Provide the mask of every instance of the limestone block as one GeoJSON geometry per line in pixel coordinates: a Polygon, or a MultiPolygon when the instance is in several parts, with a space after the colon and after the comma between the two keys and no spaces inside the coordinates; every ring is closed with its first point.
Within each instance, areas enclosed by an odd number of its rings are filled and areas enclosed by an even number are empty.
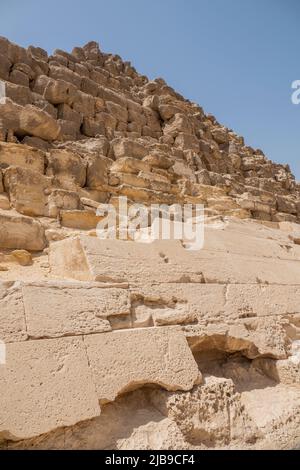
{"type": "MultiPolygon", "coordinates": [[[[141,318],[146,317],[158,326],[164,324],[193,324],[196,320],[201,323],[207,323],[229,319],[225,314],[225,286],[214,284],[184,283],[162,283],[159,285],[149,284],[145,282],[143,285],[137,286],[132,288],[132,307],[134,326],[139,327],[141,318]]],[[[151,322],[143,326],[151,326],[151,322]]]]}
{"type": "MultiPolygon", "coordinates": [[[[226,312],[230,315],[236,314],[239,318],[271,316],[279,316],[289,314],[296,314],[300,312],[300,289],[299,285],[278,285],[274,286],[266,285],[228,285],[227,295],[226,312]]],[[[258,271],[258,275],[262,274],[258,271]]]]}
{"type": "Polygon", "coordinates": [[[98,135],[105,135],[105,125],[103,121],[97,116],[95,117],[97,118],[91,117],[83,117],[82,133],[87,136],[90,137],[94,137],[98,135]]]}
{"type": "Polygon", "coordinates": [[[26,439],[46,433],[61,427],[74,425],[79,422],[99,416],[100,412],[98,401],[91,376],[83,340],[79,338],[60,338],[62,339],[32,341],[9,344],[7,346],[7,361],[6,366],[0,368],[0,385],[1,391],[0,404],[0,434],[5,437],[14,440],[26,439]]]}
{"type": "Polygon", "coordinates": [[[108,156],[109,147],[110,147],[109,143],[105,136],[99,136],[93,140],[92,138],[78,141],[76,142],[68,143],[66,148],[74,151],[83,157],[83,158],[91,156],[108,156]]]}
{"type": "Polygon", "coordinates": [[[49,176],[54,176],[57,181],[62,185],[63,185],[65,181],[74,184],[75,186],[84,187],[86,180],[86,166],[82,159],[79,155],[74,152],[68,150],[62,149],[54,149],[49,152],[47,170],[46,174],[49,176]]]}
{"type": "Polygon", "coordinates": [[[161,152],[152,152],[142,160],[152,167],[164,169],[168,170],[173,164],[173,161],[165,154],[161,152]]]}
{"type": "Polygon", "coordinates": [[[96,68],[92,70],[90,74],[90,78],[99,85],[105,85],[107,82],[107,77],[104,73],[104,70],[99,68],[96,71],[96,68]]]}
{"type": "Polygon", "coordinates": [[[180,114],[181,113],[181,109],[175,105],[171,104],[160,104],[158,107],[158,109],[160,116],[163,121],[168,121],[173,118],[176,114],[180,114]]]}
{"type": "Polygon", "coordinates": [[[217,252],[205,249],[192,251],[184,249],[179,241],[158,240],[146,245],[147,249],[143,243],[117,240],[101,240],[90,237],[81,237],[81,244],[82,250],[86,257],[89,267],[87,274],[87,279],[94,280],[110,279],[119,282],[129,282],[133,284],[148,283],[195,283],[200,284],[204,282],[211,284],[300,284],[299,272],[300,263],[292,260],[264,259],[227,252],[217,252]],[[118,255],[119,261],[116,265],[113,260],[118,255]],[[143,263],[138,262],[143,258],[143,263]]]}
{"type": "Polygon", "coordinates": [[[191,150],[197,153],[199,153],[199,141],[196,136],[186,133],[179,133],[176,138],[175,140],[175,144],[179,149],[186,150],[191,150]]]}
{"type": "Polygon", "coordinates": [[[130,173],[114,173],[114,174],[119,180],[121,184],[138,188],[150,188],[150,181],[146,179],[142,176],[138,176],[134,174],[130,173]]]}
{"type": "Polygon", "coordinates": [[[48,198],[48,216],[55,218],[59,215],[60,210],[76,210],[80,209],[81,204],[80,203],[80,197],[76,192],[59,189],[54,189],[51,193],[48,198]]]}
{"type": "Polygon", "coordinates": [[[79,90],[78,90],[72,101],[73,101],[73,108],[76,112],[80,113],[85,117],[94,117],[95,111],[95,98],[79,90]]]}
{"type": "Polygon", "coordinates": [[[25,249],[31,251],[42,251],[46,245],[44,230],[41,224],[32,218],[18,215],[9,215],[0,209],[0,247],[10,249],[25,249]]]}
{"type": "Polygon", "coordinates": [[[123,158],[119,158],[116,162],[114,162],[111,168],[111,172],[114,173],[126,173],[137,174],[141,171],[148,172],[152,171],[150,166],[147,162],[143,161],[130,157],[121,157],[123,158]]]}
{"type": "Polygon", "coordinates": [[[96,215],[96,210],[60,210],[60,217],[61,225],[64,227],[79,229],[84,230],[91,230],[96,229],[97,225],[103,218],[96,215]]]}
{"type": "Polygon", "coordinates": [[[21,341],[27,340],[27,335],[23,303],[22,292],[20,283],[0,282],[0,340],[6,343],[21,341]]]}
{"type": "Polygon", "coordinates": [[[126,109],[127,105],[127,100],[120,94],[115,91],[100,85],[98,89],[98,97],[103,99],[103,100],[107,102],[111,102],[115,103],[121,107],[126,109]]]}
{"type": "Polygon", "coordinates": [[[114,401],[116,397],[122,393],[128,392],[144,385],[159,385],[169,390],[189,390],[200,381],[200,374],[181,329],[175,328],[148,329],[107,333],[99,335],[88,336],[84,338],[96,386],[98,398],[102,403],[114,401]],[[115,370],[120,371],[115,375],[115,370]]]}
{"type": "Polygon", "coordinates": [[[71,335],[98,333],[106,332],[111,330],[110,321],[112,317],[119,316],[130,315],[130,308],[129,295],[127,289],[109,288],[102,288],[97,286],[97,284],[58,282],[27,284],[23,287],[24,302],[28,333],[31,338],[41,338],[46,337],[50,338],[71,335]]]}
{"type": "Polygon", "coordinates": [[[112,142],[112,146],[115,157],[117,159],[125,157],[130,157],[138,159],[142,159],[146,156],[148,152],[146,147],[141,143],[137,141],[133,141],[129,139],[118,139],[112,142]]]}
{"type": "Polygon", "coordinates": [[[49,77],[54,79],[55,80],[62,80],[73,85],[77,88],[81,88],[81,80],[82,80],[81,76],[77,74],[68,68],[63,66],[59,66],[50,65],[49,76],[49,77]]]}
{"type": "Polygon", "coordinates": [[[75,63],[74,66],[74,71],[79,75],[82,77],[89,77],[89,72],[88,68],[84,65],[79,63],[75,63]]]}
{"type": "Polygon", "coordinates": [[[80,132],[80,126],[79,124],[74,122],[75,121],[70,121],[59,119],[58,118],[58,123],[61,129],[60,140],[62,141],[66,141],[75,140],[79,138],[80,132]]]}
{"type": "Polygon", "coordinates": [[[295,202],[293,199],[286,197],[278,196],[277,198],[277,202],[278,212],[293,214],[297,214],[297,211],[295,202]]]}
{"type": "Polygon", "coordinates": [[[129,108],[128,109],[128,122],[134,124],[135,124],[140,128],[146,125],[147,125],[147,119],[145,115],[143,113],[143,109],[141,106],[141,110],[137,112],[130,107],[129,102],[128,104],[129,108]]]}
{"type": "Polygon", "coordinates": [[[32,104],[32,101],[33,97],[31,92],[28,86],[24,86],[8,82],[5,84],[6,88],[6,96],[12,100],[14,102],[22,106],[24,106],[28,104],[32,104]]]}
{"type": "Polygon", "coordinates": [[[81,90],[85,93],[92,96],[97,97],[98,95],[98,84],[93,80],[87,77],[83,77],[81,83],[81,90]]]}
{"type": "Polygon", "coordinates": [[[147,182],[150,188],[156,191],[169,192],[171,191],[171,185],[169,181],[169,179],[164,176],[150,172],[146,172],[142,171],[139,174],[139,178],[145,180],[143,181],[147,182]]]}
{"type": "Polygon", "coordinates": [[[99,124],[99,126],[103,123],[104,126],[106,131],[106,135],[108,136],[108,133],[113,131],[116,129],[117,125],[117,119],[112,115],[106,112],[97,112],[96,115],[96,120],[99,124]]]}
{"type": "Polygon", "coordinates": [[[31,147],[35,148],[44,152],[47,152],[49,149],[51,145],[50,143],[44,140],[37,137],[35,137],[25,136],[23,140],[22,139],[22,144],[31,147]]]}
{"type": "Polygon", "coordinates": [[[192,169],[187,163],[187,162],[179,160],[176,160],[173,165],[172,169],[174,173],[180,177],[185,177],[192,180],[192,181],[196,182],[196,178],[192,169]]]}
{"type": "Polygon", "coordinates": [[[11,206],[10,207],[10,202],[9,198],[7,194],[0,194],[0,209],[6,210],[10,210],[11,206]]]}
{"type": "Polygon", "coordinates": [[[25,73],[22,71],[15,68],[15,65],[10,73],[9,78],[9,80],[13,83],[26,87],[29,87],[29,76],[25,73]]]}
{"type": "Polygon", "coordinates": [[[297,223],[298,220],[296,215],[294,215],[286,213],[276,212],[272,217],[272,221],[277,222],[288,222],[297,223]]]}
{"type": "Polygon", "coordinates": [[[148,107],[144,107],[143,111],[147,119],[147,128],[148,126],[150,130],[154,132],[160,132],[162,131],[160,118],[158,112],[148,107]]]}
{"type": "Polygon", "coordinates": [[[11,130],[17,135],[21,137],[28,135],[40,138],[47,141],[52,141],[58,138],[60,133],[60,127],[56,120],[51,117],[48,113],[31,105],[27,105],[23,107],[13,102],[8,97],[5,104],[0,104],[0,112],[4,115],[3,123],[6,128],[11,130]]]}
{"type": "Polygon", "coordinates": [[[214,140],[219,144],[224,144],[228,143],[229,138],[228,137],[228,132],[226,128],[218,127],[216,127],[210,131],[214,140]]]}
{"type": "Polygon", "coordinates": [[[0,53],[0,78],[3,80],[8,80],[9,76],[9,72],[11,68],[11,63],[6,55],[0,53]]]}
{"type": "Polygon", "coordinates": [[[0,143],[0,165],[3,169],[9,166],[18,166],[24,168],[28,168],[36,171],[44,175],[45,157],[45,153],[37,149],[24,145],[13,144],[9,143],[0,143]]]}
{"type": "Polygon", "coordinates": [[[247,255],[253,257],[292,260],[298,261],[300,258],[300,248],[294,245],[290,240],[282,238],[277,230],[258,228],[255,230],[250,230],[249,224],[245,223],[245,225],[239,222],[227,221],[223,228],[219,230],[208,225],[205,228],[205,237],[204,248],[210,250],[234,253],[242,255],[247,255]]]}
{"type": "Polygon", "coordinates": [[[76,93],[76,88],[72,85],[62,80],[55,80],[49,77],[44,75],[40,75],[36,80],[34,86],[33,91],[43,96],[46,100],[55,105],[65,103],[71,103],[76,93]]]}
{"type": "Polygon", "coordinates": [[[77,112],[72,109],[68,104],[63,103],[58,106],[58,118],[63,120],[68,121],[74,122],[78,129],[78,131],[82,123],[82,116],[77,112]]]}
{"type": "Polygon", "coordinates": [[[165,125],[164,130],[164,134],[169,135],[175,137],[180,133],[188,134],[191,135],[192,133],[192,125],[186,115],[179,113],[178,113],[165,125]]]}
{"type": "Polygon", "coordinates": [[[4,182],[7,193],[8,192],[11,203],[16,210],[24,215],[35,216],[44,216],[46,211],[47,197],[46,193],[49,189],[51,185],[51,179],[35,171],[26,168],[16,167],[9,167],[5,172],[4,182]]]}
{"type": "Polygon", "coordinates": [[[140,203],[167,204],[171,205],[178,201],[173,194],[170,194],[163,192],[142,188],[134,187],[129,185],[123,184],[118,189],[119,194],[125,196],[129,199],[134,202],[140,203]]]}
{"type": "Polygon", "coordinates": [[[36,93],[32,92],[32,104],[36,107],[46,112],[52,117],[56,120],[58,116],[57,110],[56,107],[47,101],[40,95],[36,93]]]}
{"type": "Polygon", "coordinates": [[[109,101],[107,101],[106,104],[107,109],[110,114],[111,114],[119,121],[127,123],[128,119],[128,113],[127,108],[124,108],[117,104],[109,101]]]}
{"type": "Polygon", "coordinates": [[[54,119],[47,113],[28,104],[25,108],[20,110],[20,132],[26,134],[41,138],[47,141],[52,141],[57,139],[60,133],[60,127],[56,120],[54,119]]]}

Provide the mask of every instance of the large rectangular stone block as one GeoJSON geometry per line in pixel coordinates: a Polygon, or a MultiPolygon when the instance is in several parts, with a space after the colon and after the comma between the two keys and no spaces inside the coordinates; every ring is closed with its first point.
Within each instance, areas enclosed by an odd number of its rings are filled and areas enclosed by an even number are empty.
{"type": "MultiPolygon", "coordinates": [[[[206,250],[190,251],[183,248],[180,241],[156,241],[147,245],[135,242],[115,240],[102,240],[90,237],[81,237],[76,254],[86,260],[86,279],[99,281],[106,280],[117,282],[128,282],[132,285],[139,284],[182,283],[201,284],[300,284],[300,261],[262,258],[223,251],[206,250]],[[118,259],[117,264],[114,259],[118,259]]],[[[64,271],[68,270],[68,266],[63,262],[68,244],[74,241],[65,241],[52,244],[51,249],[64,264],[64,271]]],[[[68,276],[76,278],[76,271],[70,272],[68,276]]]]}
{"type": "Polygon", "coordinates": [[[11,166],[18,166],[24,168],[28,168],[36,171],[42,174],[44,173],[45,159],[45,154],[41,151],[32,147],[29,147],[25,145],[20,145],[8,143],[0,143],[0,167],[5,168],[11,166]]]}
{"type": "Polygon", "coordinates": [[[0,209],[0,248],[17,249],[25,249],[31,251],[41,251],[46,247],[45,231],[41,224],[37,221],[29,217],[13,214],[15,215],[10,215],[0,209]]]}
{"type": "Polygon", "coordinates": [[[26,284],[23,288],[25,311],[27,323],[28,334],[32,337],[36,338],[49,337],[57,337],[69,335],[74,335],[106,332],[111,330],[111,328],[109,320],[113,317],[130,315],[130,307],[129,294],[126,289],[112,288],[103,288],[96,286],[98,284],[57,282],[26,284]]]}
{"type": "Polygon", "coordinates": [[[9,344],[7,346],[7,361],[5,365],[0,367],[0,435],[6,439],[17,440],[25,439],[37,436],[65,426],[71,426],[81,421],[90,419],[100,415],[100,410],[88,363],[86,352],[82,338],[61,338],[63,339],[32,341],[9,344]]]}
{"type": "Polygon", "coordinates": [[[239,318],[273,316],[300,314],[300,285],[229,285],[227,288],[227,299],[225,311],[227,315],[239,318]]]}
{"type": "Polygon", "coordinates": [[[107,333],[100,335],[91,335],[84,338],[99,400],[103,403],[113,401],[119,394],[128,392],[144,385],[159,385],[169,390],[190,390],[201,378],[198,368],[183,333],[179,327],[169,328],[146,329],[107,333]]]}

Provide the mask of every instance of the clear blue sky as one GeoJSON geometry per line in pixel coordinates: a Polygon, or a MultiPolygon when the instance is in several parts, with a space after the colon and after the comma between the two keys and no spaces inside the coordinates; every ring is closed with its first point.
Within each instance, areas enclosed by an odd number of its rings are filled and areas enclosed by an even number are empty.
{"type": "Polygon", "coordinates": [[[300,107],[291,103],[291,83],[300,77],[300,0],[294,0],[46,0],[1,0],[0,11],[0,34],[24,46],[39,45],[50,52],[56,48],[68,50],[92,40],[98,41],[103,51],[120,54],[123,59],[130,60],[140,73],[145,74],[151,78],[162,77],[172,86],[186,97],[199,103],[206,111],[215,115],[219,121],[244,136],[248,144],[263,149],[269,158],[279,162],[288,163],[300,181],[300,107]]]}

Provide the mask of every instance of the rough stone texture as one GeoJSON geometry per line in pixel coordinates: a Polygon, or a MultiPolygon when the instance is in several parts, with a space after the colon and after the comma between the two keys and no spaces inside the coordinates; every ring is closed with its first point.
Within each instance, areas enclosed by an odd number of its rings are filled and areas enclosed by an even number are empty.
{"type": "Polygon", "coordinates": [[[15,343],[7,345],[7,365],[0,368],[1,399],[1,414],[0,435],[5,438],[16,440],[37,436],[63,426],[70,426],[84,419],[89,419],[99,415],[100,411],[88,364],[85,348],[82,339],[65,338],[56,340],[46,340],[15,343]],[[78,380],[78,370],[80,370],[80,380],[78,380]]]}
{"type": "MultiPolygon", "coordinates": [[[[94,41],[69,53],[57,49],[50,57],[45,50],[31,46],[26,49],[0,37],[0,79],[4,82],[7,98],[0,106],[0,352],[6,347],[6,364],[0,363],[0,449],[190,449],[300,449],[300,187],[287,165],[272,163],[260,150],[245,146],[244,139],[217,122],[215,118],[174,91],[162,78],[150,81],[120,57],[102,52],[94,41]],[[128,196],[129,203],[164,204],[204,204],[204,247],[190,252],[188,239],[147,243],[97,238],[96,227],[104,216],[96,211],[102,203],[118,207],[120,196],[128,196]]],[[[142,228],[147,230],[150,221],[143,221],[142,228]]],[[[199,222],[193,213],[193,223],[199,222]]]]}
{"type": "Polygon", "coordinates": [[[28,168],[34,170],[43,174],[45,165],[44,158],[45,160],[44,153],[37,149],[31,147],[16,145],[18,144],[0,143],[0,166],[3,168],[11,166],[18,166],[24,168],[28,168]]]}
{"type": "MultiPolygon", "coordinates": [[[[146,283],[182,283],[235,284],[300,284],[299,271],[299,263],[293,261],[265,258],[250,257],[246,251],[241,255],[225,250],[219,252],[205,249],[198,251],[188,251],[184,249],[179,241],[156,241],[146,247],[142,244],[117,240],[102,240],[90,237],[82,237],[80,243],[82,252],[79,257],[87,260],[87,279],[94,281],[100,281],[107,280],[117,282],[146,283]],[[115,263],[115,257],[119,258],[118,264],[115,263]],[[143,265],[138,261],[143,258],[143,265]]],[[[68,257],[69,246],[75,242],[69,241],[59,242],[50,248],[59,252],[59,257],[66,269],[67,265],[64,260],[65,252],[68,257]]],[[[69,270],[69,277],[76,277],[76,270],[69,270]]],[[[77,265],[82,269],[79,260],[77,265]]],[[[57,265],[54,269],[60,269],[57,265]]]]}
{"type": "Polygon", "coordinates": [[[6,343],[18,341],[22,341],[27,339],[27,335],[23,302],[21,288],[19,283],[14,284],[10,282],[0,282],[0,336],[1,340],[6,342],[6,343]]]}
{"type": "Polygon", "coordinates": [[[30,337],[38,338],[63,336],[81,334],[98,333],[112,330],[109,321],[110,317],[128,315],[130,314],[130,306],[128,294],[126,290],[114,288],[102,288],[97,286],[66,283],[51,283],[48,285],[25,285],[23,289],[24,303],[27,321],[27,330],[30,337]],[[45,307],[40,309],[41,304],[45,307]]]}
{"type": "Polygon", "coordinates": [[[44,230],[41,224],[37,221],[31,218],[18,215],[19,214],[11,214],[1,210],[0,213],[0,244],[2,248],[26,249],[32,251],[40,251],[44,249],[46,245],[44,230]]]}
{"type": "Polygon", "coordinates": [[[194,384],[201,381],[201,376],[183,334],[177,327],[169,329],[153,329],[134,331],[114,332],[101,335],[92,335],[84,339],[96,384],[98,398],[102,403],[113,401],[119,395],[135,389],[147,384],[159,385],[169,390],[190,390],[194,384]],[[116,376],[114,369],[119,371],[116,376]]]}

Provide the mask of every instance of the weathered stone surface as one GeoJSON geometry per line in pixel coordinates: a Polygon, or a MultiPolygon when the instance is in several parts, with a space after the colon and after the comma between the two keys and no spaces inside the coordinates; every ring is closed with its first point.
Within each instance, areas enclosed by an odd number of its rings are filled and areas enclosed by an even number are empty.
{"type": "Polygon", "coordinates": [[[60,131],[60,126],[49,114],[30,105],[26,105],[25,108],[20,110],[20,132],[26,135],[26,134],[41,138],[47,141],[51,141],[55,140],[59,137],[60,131]]]}
{"type": "Polygon", "coordinates": [[[210,376],[204,378],[204,382],[201,386],[197,386],[189,393],[176,392],[169,394],[163,391],[153,391],[151,395],[151,401],[156,409],[160,410],[163,414],[177,424],[183,435],[188,442],[192,441],[195,446],[201,442],[203,446],[202,449],[214,447],[215,445],[224,446],[224,443],[229,441],[234,442],[238,435],[243,442],[243,446],[248,442],[254,441],[258,438],[259,432],[255,423],[244,408],[241,396],[237,393],[233,380],[229,378],[222,378],[210,376]]]}
{"type": "Polygon", "coordinates": [[[129,391],[147,384],[154,384],[159,385],[169,390],[187,390],[200,381],[199,371],[188,347],[183,334],[178,328],[168,329],[161,328],[157,330],[138,330],[127,332],[115,332],[90,336],[84,338],[96,386],[98,398],[103,403],[115,400],[118,395],[129,391]],[[112,372],[115,367],[121,372],[117,375],[112,372]],[[156,344],[153,350],[152,344],[156,344]]]}
{"type": "Polygon", "coordinates": [[[221,231],[209,226],[205,227],[204,250],[212,250],[220,252],[226,252],[254,257],[291,260],[300,261],[300,250],[287,239],[283,239],[277,229],[275,230],[262,228],[250,231],[250,227],[245,231],[241,237],[241,231],[243,227],[242,223],[238,223],[231,221],[226,223],[221,231]]]}
{"type": "MultiPolygon", "coordinates": [[[[81,249],[88,261],[89,268],[87,275],[88,279],[93,280],[109,279],[118,282],[143,283],[167,283],[184,282],[189,283],[252,284],[300,284],[299,276],[300,262],[294,261],[271,259],[264,259],[252,257],[245,254],[241,255],[224,251],[218,253],[210,250],[190,251],[184,249],[179,241],[156,241],[147,245],[146,252],[144,244],[127,241],[100,240],[96,238],[84,237],[81,241],[81,249]],[[121,259],[116,266],[113,260],[117,256],[121,259]],[[143,265],[138,262],[142,257],[143,265]]],[[[60,249],[62,258],[68,245],[63,244],[60,249]]],[[[58,245],[55,250],[60,250],[58,245]]]]}
{"type": "Polygon", "coordinates": [[[92,284],[60,282],[51,282],[53,283],[25,285],[23,289],[25,311],[27,322],[27,330],[30,337],[35,338],[55,337],[86,334],[107,332],[111,330],[110,321],[110,317],[119,316],[130,315],[130,305],[128,292],[124,289],[99,287],[92,284]],[[45,306],[41,310],[41,304],[45,306]]]}
{"type": "Polygon", "coordinates": [[[23,301],[21,288],[19,283],[14,284],[12,283],[6,283],[0,282],[0,339],[6,343],[26,340],[27,336],[26,325],[24,312],[23,301]]]}
{"type": "Polygon", "coordinates": [[[51,150],[48,158],[47,173],[48,176],[54,176],[63,187],[65,182],[66,185],[84,186],[86,179],[86,167],[84,163],[79,155],[73,152],[66,150],[59,149],[59,150],[51,150]]]}
{"type": "Polygon", "coordinates": [[[102,189],[103,185],[108,184],[108,180],[109,170],[113,163],[113,161],[106,157],[99,155],[100,156],[89,157],[87,164],[87,177],[86,186],[93,189],[102,189]]]}
{"type": "MultiPolygon", "coordinates": [[[[278,320],[271,318],[263,318],[257,319],[249,317],[242,320],[238,321],[233,324],[208,324],[208,326],[190,325],[185,327],[185,332],[190,346],[195,356],[200,360],[202,354],[202,362],[208,359],[211,351],[213,357],[213,351],[218,351],[224,354],[241,353],[243,356],[253,360],[259,357],[266,357],[278,359],[283,359],[287,358],[289,351],[289,338],[286,329],[286,322],[283,320],[278,320]]],[[[205,369],[204,364],[199,364],[199,367],[205,369]]]]}
{"type": "Polygon", "coordinates": [[[55,105],[59,104],[68,103],[71,101],[75,94],[75,88],[71,85],[66,82],[62,80],[55,80],[49,77],[42,75],[40,75],[35,82],[34,91],[44,96],[46,100],[55,105]]]}
{"type": "Polygon", "coordinates": [[[7,194],[0,194],[0,209],[7,210],[9,210],[11,208],[9,199],[7,194]]]}
{"type": "Polygon", "coordinates": [[[59,216],[61,210],[76,210],[80,209],[81,205],[80,199],[79,195],[75,192],[65,190],[61,189],[54,189],[48,197],[47,205],[47,216],[55,218],[59,216]]]}
{"type": "Polygon", "coordinates": [[[9,167],[5,172],[4,182],[11,202],[14,208],[21,213],[30,216],[41,216],[46,215],[46,211],[47,197],[46,193],[51,184],[51,179],[46,177],[35,171],[19,167],[9,167]]]}
{"type": "Polygon", "coordinates": [[[14,440],[30,438],[64,426],[71,426],[80,421],[90,419],[99,415],[100,411],[97,398],[91,376],[85,349],[82,338],[61,338],[63,339],[21,342],[7,345],[7,362],[6,367],[0,367],[1,407],[0,433],[2,437],[14,440]],[[77,379],[80,373],[80,380],[77,379]]]}
{"type": "Polygon", "coordinates": [[[299,285],[278,285],[274,286],[264,285],[228,285],[226,311],[229,315],[234,313],[241,318],[249,316],[250,317],[280,316],[288,313],[293,314],[298,314],[300,310],[300,294],[299,285]]]}
{"type": "Polygon", "coordinates": [[[38,137],[47,141],[52,141],[58,138],[60,133],[60,127],[56,120],[48,114],[48,113],[29,104],[25,106],[21,106],[13,102],[8,97],[5,104],[0,104],[0,112],[5,116],[4,123],[7,129],[12,129],[18,136],[26,136],[26,135],[38,137]]]}
{"type": "Polygon", "coordinates": [[[156,167],[168,170],[173,164],[172,160],[166,155],[167,154],[157,152],[153,152],[144,158],[143,161],[147,163],[149,165],[153,167],[156,167]]]}
{"type": "MultiPolygon", "coordinates": [[[[222,319],[226,320],[225,312],[226,296],[226,286],[213,284],[184,283],[184,279],[182,283],[163,283],[159,285],[148,284],[132,288],[132,309],[134,326],[140,326],[141,318],[147,317],[146,327],[152,324],[160,324],[165,323],[171,325],[179,319],[179,324],[192,324],[196,321],[202,323],[218,321],[222,319]]],[[[230,312],[228,312],[228,319],[230,316],[230,312]]]]}
{"type": "Polygon", "coordinates": [[[23,145],[19,145],[7,143],[0,143],[0,165],[3,169],[9,166],[19,166],[23,168],[28,168],[36,171],[42,174],[44,173],[45,160],[45,156],[43,152],[37,149],[23,145]]]}
{"type": "Polygon", "coordinates": [[[26,249],[30,251],[40,251],[44,249],[46,244],[44,229],[40,223],[29,217],[21,216],[16,214],[12,215],[6,213],[0,210],[0,248],[17,249],[26,249]]]}
{"type": "Polygon", "coordinates": [[[141,159],[147,155],[147,150],[141,143],[127,139],[119,139],[121,140],[114,141],[112,144],[114,155],[116,159],[122,158],[125,157],[130,157],[134,158],[141,159]]]}
{"type": "Polygon", "coordinates": [[[96,229],[97,225],[104,217],[97,216],[95,210],[89,209],[91,210],[60,210],[60,218],[62,226],[72,228],[84,230],[89,230],[96,229]]]}

